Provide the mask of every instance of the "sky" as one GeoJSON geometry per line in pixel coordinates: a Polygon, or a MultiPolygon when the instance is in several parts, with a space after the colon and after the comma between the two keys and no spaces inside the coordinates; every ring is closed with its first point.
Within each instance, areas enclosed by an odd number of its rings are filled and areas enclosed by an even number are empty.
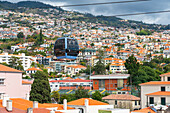
{"type": "MultiPolygon", "coordinates": [[[[72,7],[66,7],[63,9],[73,11],[78,11],[84,13],[91,13],[94,15],[101,15],[108,16],[121,14],[134,13],[144,12],[159,11],[170,10],[170,0],[149,0],[151,1],[136,2],[132,3],[116,4],[99,5],[91,6],[72,7]]],[[[131,16],[121,17],[120,18],[131,20],[144,21],[142,22],[149,23],[162,24],[167,25],[165,24],[170,24],[170,13],[164,13],[160,14],[155,14],[131,16]]],[[[41,2],[55,6],[70,5],[80,4],[93,3],[109,2],[124,1],[129,1],[127,0],[28,0],[31,1],[37,1],[41,2]]],[[[5,0],[3,1],[16,2],[23,1],[25,0],[5,0]]]]}

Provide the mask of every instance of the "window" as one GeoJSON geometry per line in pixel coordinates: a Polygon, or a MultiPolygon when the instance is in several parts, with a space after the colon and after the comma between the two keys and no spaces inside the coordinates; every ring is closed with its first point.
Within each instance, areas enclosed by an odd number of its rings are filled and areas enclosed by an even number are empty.
{"type": "Polygon", "coordinates": [[[137,101],[135,101],[135,105],[137,105],[137,101]]]}
{"type": "Polygon", "coordinates": [[[58,87],[58,85],[55,85],[55,87],[58,87]]]}
{"type": "Polygon", "coordinates": [[[122,94],[125,94],[127,92],[122,92],[122,94]]]}
{"type": "Polygon", "coordinates": [[[165,91],[165,87],[161,87],[161,91],[165,91]]]}
{"type": "Polygon", "coordinates": [[[121,94],[121,92],[118,92],[118,94],[121,94]]]}
{"type": "Polygon", "coordinates": [[[168,81],[170,81],[170,77],[168,77],[168,81]]]}
{"type": "Polygon", "coordinates": [[[166,105],[166,98],[165,97],[161,97],[161,105],[166,105]]]}
{"type": "Polygon", "coordinates": [[[115,105],[117,105],[117,100],[115,100],[115,105]]]}
{"type": "Polygon", "coordinates": [[[154,97],[150,97],[149,100],[150,104],[154,104],[154,97]]]}
{"type": "Polygon", "coordinates": [[[123,87],[123,79],[117,81],[118,86],[116,87],[123,87]]]}
{"type": "Polygon", "coordinates": [[[140,101],[138,101],[138,105],[140,105],[140,101]]]}
{"type": "Polygon", "coordinates": [[[0,79],[0,85],[4,85],[4,79],[0,79]]]}

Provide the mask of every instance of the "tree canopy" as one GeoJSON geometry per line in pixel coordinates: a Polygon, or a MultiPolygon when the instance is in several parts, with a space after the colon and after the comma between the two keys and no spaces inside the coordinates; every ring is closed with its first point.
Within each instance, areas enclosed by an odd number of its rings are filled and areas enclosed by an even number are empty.
{"type": "Polygon", "coordinates": [[[48,79],[48,75],[45,73],[41,71],[37,71],[35,74],[34,79],[34,81],[32,85],[31,84],[30,99],[32,101],[38,101],[40,103],[50,103],[51,101],[50,93],[51,91],[48,79]]]}

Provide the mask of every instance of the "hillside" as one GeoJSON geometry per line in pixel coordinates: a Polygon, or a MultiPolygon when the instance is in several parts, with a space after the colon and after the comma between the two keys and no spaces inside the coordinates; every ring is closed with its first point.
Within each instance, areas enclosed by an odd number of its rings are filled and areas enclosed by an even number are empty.
{"type": "MultiPolygon", "coordinates": [[[[164,30],[169,29],[169,25],[150,24],[144,23],[140,21],[135,21],[131,20],[125,21],[123,19],[112,16],[106,17],[108,16],[97,16],[95,17],[94,15],[87,13],[88,14],[83,14],[78,12],[74,12],[76,16],[78,14],[84,15],[84,17],[76,17],[72,18],[80,21],[83,21],[95,23],[97,22],[107,26],[119,27],[130,28],[134,28],[134,29],[142,27],[143,28],[147,29],[160,30],[164,30]]],[[[12,10],[16,10],[20,12],[26,12],[36,13],[44,15],[47,15],[38,10],[26,10],[22,8],[21,10],[21,6],[22,7],[33,9],[40,8],[38,9],[51,8],[57,9],[61,11],[65,11],[64,10],[58,7],[55,7],[51,5],[42,3],[43,2],[31,1],[22,1],[17,3],[13,3],[5,1],[0,1],[0,9],[12,10]]],[[[57,13],[56,16],[58,15],[57,13]]]]}

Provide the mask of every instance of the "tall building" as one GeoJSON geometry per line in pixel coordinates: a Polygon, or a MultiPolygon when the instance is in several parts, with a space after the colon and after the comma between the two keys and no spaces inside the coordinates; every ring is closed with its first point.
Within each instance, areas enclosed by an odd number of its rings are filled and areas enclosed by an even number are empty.
{"type": "Polygon", "coordinates": [[[5,63],[9,65],[10,63],[11,56],[12,57],[17,57],[18,59],[19,60],[20,60],[24,69],[25,70],[29,68],[32,62],[36,62],[36,58],[31,56],[26,56],[25,53],[19,53],[18,55],[5,53],[1,53],[3,54],[0,54],[0,63],[5,63]]]}

